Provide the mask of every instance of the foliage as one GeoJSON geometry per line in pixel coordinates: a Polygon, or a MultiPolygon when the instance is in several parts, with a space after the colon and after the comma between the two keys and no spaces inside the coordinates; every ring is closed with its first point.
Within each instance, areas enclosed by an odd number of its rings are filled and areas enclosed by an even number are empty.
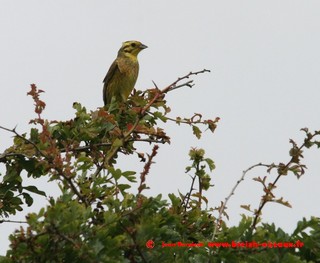
{"type": "Polygon", "coordinates": [[[164,98],[170,91],[187,86],[191,87],[193,82],[190,77],[208,70],[190,73],[161,90],[156,88],[144,91],[135,91],[125,104],[111,103],[107,109],[103,108],[88,112],[80,103],[74,103],[75,117],[67,121],[51,121],[43,119],[41,115],[46,105],[40,98],[41,91],[33,84],[28,94],[34,99],[36,118],[30,121],[33,126],[29,133],[19,134],[16,129],[0,128],[15,134],[13,145],[0,155],[0,163],[4,165],[5,171],[0,184],[0,213],[3,223],[11,221],[3,219],[20,211],[24,204],[32,206],[34,195],[46,196],[45,189],[39,189],[32,185],[25,186],[23,179],[24,174],[35,179],[45,176],[50,181],[57,183],[61,190],[60,196],[47,198],[49,204],[38,212],[28,214],[26,218],[27,228],[22,227],[10,236],[11,245],[5,257],[0,257],[0,262],[157,262],[316,262],[320,260],[320,218],[303,219],[298,224],[296,229],[291,236],[273,225],[261,223],[262,208],[269,202],[277,202],[284,205],[290,204],[282,198],[276,198],[272,191],[280,178],[290,172],[298,176],[303,176],[305,166],[301,163],[302,149],[320,145],[316,138],[320,132],[311,133],[305,128],[306,138],[301,147],[292,141],[291,160],[286,164],[257,164],[246,170],[229,195],[219,207],[213,208],[208,207],[208,200],[204,193],[212,187],[211,173],[216,169],[213,160],[206,157],[204,149],[192,148],[189,153],[190,165],[186,167],[186,174],[191,178],[190,189],[187,193],[169,194],[168,199],[161,195],[150,197],[144,196],[143,191],[148,188],[146,180],[159,149],[159,145],[170,143],[170,138],[160,125],[170,120],[180,125],[189,125],[197,138],[201,138],[203,126],[212,132],[216,129],[219,118],[204,120],[201,114],[195,113],[191,118],[169,117],[170,109],[164,98]],[[222,217],[227,217],[226,205],[247,172],[257,166],[265,166],[269,172],[274,169],[279,173],[276,181],[268,183],[266,178],[255,178],[263,187],[264,194],[258,209],[253,210],[248,206],[242,206],[253,212],[253,217],[243,216],[238,226],[228,227],[222,217]],[[144,164],[143,170],[138,177],[136,171],[124,171],[117,167],[117,159],[120,154],[129,155],[137,155],[144,164]],[[137,150],[137,142],[144,142],[153,146],[150,154],[137,150]],[[294,245],[298,248],[279,247],[270,249],[271,245],[283,244],[284,241],[294,245]],[[130,190],[134,182],[138,182],[137,193],[133,194],[130,190]],[[247,247],[255,242],[261,246],[247,247]]]}

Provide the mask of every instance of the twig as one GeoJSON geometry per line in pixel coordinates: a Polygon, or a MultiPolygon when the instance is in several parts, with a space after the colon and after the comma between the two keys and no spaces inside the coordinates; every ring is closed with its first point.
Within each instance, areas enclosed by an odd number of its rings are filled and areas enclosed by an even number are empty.
{"type": "MultiPolygon", "coordinates": [[[[41,151],[35,143],[29,140],[18,133],[16,132],[16,128],[12,129],[10,129],[0,126],[0,129],[2,129],[13,133],[18,137],[22,139],[26,142],[32,145],[38,153],[42,156],[51,164],[52,164],[52,160],[45,154],[41,151]]],[[[62,171],[56,167],[54,168],[58,173],[60,175],[67,181],[71,188],[74,192],[79,198],[82,201],[88,206],[89,206],[89,203],[87,201],[80,193],[73,183],[71,179],[65,175],[64,175],[62,171]]],[[[1,157],[3,157],[4,156],[0,156],[1,157]]],[[[1,161],[2,158],[0,158],[1,161]]]]}
{"type": "Polygon", "coordinates": [[[189,119],[186,118],[182,119],[173,119],[175,118],[166,117],[166,119],[180,124],[181,123],[190,125],[193,124],[206,124],[209,122],[206,120],[202,120],[202,116],[199,116],[199,114],[195,113],[194,116],[193,116],[189,119]],[[197,117],[200,119],[198,119],[194,120],[196,116],[197,117]]]}
{"type": "Polygon", "coordinates": [[[56,168],[54,168],[63,179],[68,183],[72,190],[78,197],[86,206],[87,208],[90,205],[88,201],[78,190],[72,181],[72,178],[69,177],[64,174],[61,170],[61,169],[54,167],[56,168]]]}
{"type": "Polygon", "coordinates": [[[156,83],[152,80],[153,83],[156,89],[159,89],[156,83]]]}
{"type": "Polygon", "coordinates": [[[0,225],[2,223],[16,223],[20,224],[25,223],[29,223],[27,221],[23,221],[11,220],[5,220],[1,219],[0,221],[0,225]]]}
{"type": "Polygon", "coordinates": [[[191,194],[194,189],[194,187],[193,187],[195,182],[196,176],[197,175],[193,176],[192,177],[192,181],[189,192],[188,192],[184,198],[181,203],[181,205],[184,205],[184,210],[186,213],[187,207],[188,205],[190,200],[191,194]],[[186,203],[185,201],[186,199],[186,203]]]}
{"type": "Polygon", "coordinates": [[[120,226],[122,227],[125,232],[127,232],[127,233],[131,238],[134,244],[134,248],[136,249],[142,260],[142,262],[148,262],[144,256],[144,255],[141,250],[139,244],[138,244],[135,236],[135,232],[131,230],[130,230],[125,226],[123,225],[121,221],[119,221],[120,226]]]}
{"type": "MultiPolygon", "coordinates": [[[[201,178],[202,177],[198,176],[199,186],[199,194],[198,201],[198,205],[197,205],[199,209],[201,208],[202,200],[203,185],[202,184],[201,178]]],[[[197,169],[196,174],[199,170],[199,162],[197,165],[197,169]]]]}
{"type": "Polygon", "coordinates": [[[270,165],[259,163],[251,166],[247,169],[242,172],[242,176],[241,177],[236,183],[232,189],[230,193],[225,199],[225,200],[222,204],[219,210],[219,214],[217,219],[212,237],[212,239],[213,241],[215,237],[220,223],[222,218],[223,213],[224,214],[227,204],[231,198],[235,193],[236,190],[242,181],[244,181],[244,179],[247,173],[253,169],[257,167],[263,166],[266,167],[270,167],[270,165]]]}
{"type": "Polygon", "coordinates": [[[129,140],[131,143],[131,141],[138,142],[142,142],[155,143],[159,143],[163,144],[166,143],[162,140],[159,140],[147,138],[142,139],[144,138],[137,138],[135,139],[129,140]]]}
{"type": "Polygon", "coordinates": [[[141,194],[145,186],[146,175],[148,174],[152,163],[153,163],[153,159],[156,155],[159,148],[159,146],[158,145],[154,145],[151,155],[148,155],[148,160],[144,167],[143,171],[141,172],[140,179],[140,184],[138,188],[138,194],[141,194]]]}
{"type": "MultiPolygon", "coordinates": [[[[196,75],[207,72],[210,72],[210,70],[205,69],[200,71],[195,72],[191,72],[184,76],[179,78],[174,82],[170,84],[170,85],[163,89],[158,91],[151,101],[141,110],[141,115],[145,115],[144,114],[150,107],[161,95],[166,93],[170,91],[171,90],[176,89],[176,85],[182,80],[187,79],[191,76],[194,75],[196,75]]],[[[189,82],[187,82],[183,84],[178,87],[180,88],[184,86],[189,86],[189,82]]]]}
{"type": "Polygon", "coordinates": [[[0,154],[0,162],[6,162],[7,157],[12,157],[10,156],[16,157],[20,157],[29,158],[27,159],[33,158],[32,156],[28,156],[24,154],[20,153],[4,153],[0,154]]]}
{"type": "Polygon", "coordinates": [[[193,81],[194,80],[189,80],[191,81],[188,81],[182,84],[174,86],[171,87],[170,91],[180,88],[184,86],[187,86],[191,88],[194,86],[193,81]]]}
{"type": "Polygon", "coordinates": [[[91,149],[93,147],[107,147],[113,145],[110,143],[96,143],[98,144],[94,144],[83,146],[78,147],[74,148],[67,149],[65,148],[60,149],[60,152],[65,153],[63,152],[69,151],[73,152],[77,152],[91,149]]]}
{"type": "Polygon", "coordinates": [[[48,232],[52,232],[53,234],[57,234],[59,236],[63,239],[69,242],[74,245],[75,248],[78,248],[79,246],[74,240],[65,235],[61,233],[60,232],[57,226],[53,225],[52,226],[48,228],[48,232]]]}
{"type": "Polygon", "coordinates": [[[18,138],[20,138],[26,142],[32,145],[39,154],[44,157],[44,158],[49,159],[48,156],[45,155],[38,147],[35,143],[30,140],[29,140],[18,133],[16,131],[16,127],[13,129],[9,129],[2,126],[0,126],[0,129],[2,129],[15,134],[18,138]]]}
{"type": "MultiPolygon", "coordinates": [[[[155,101],[163,94],[164,94],[170,91],[171,88],[173,87],[182,80],[188,78],[193,75],[196,75],[207,72],[210,72],[210,70],[205,69],[200,71],[195,72],[191,72],[184,76],[179,78],[174,82],[170,84],[170,85],[163,89],[158,91],[153,98],[148,104],[143,107],[140,113],[140,116],[144,116],[144,115],[155,101]]],[[[135,122],[132,126],[130,130],[126,133],[124,135],[125,141],[126,139],[126,138],[130,136],[130,135],[135,129],[139,123],[141,117],[138,117],[135,122]]]]}
{"type": "MultiPolygon", "coordinates": [[[[212,71],[205,69],[203,69],[203,70],[195,72],[191,72],[188,74],[184,76],[177,79],[177,80],[167,87],[168,90],[172,90],[178,88],[178,86],[175,85],[182,80],[187,79],[191,76],[194,75],[203,74],[201,73],[209,72],[209,73],[212,71]]],[[[185,83],[180,85],[179,84],[179,88],[185,86],[191,87],[194,85],[190,86],[190,83],[193,83],[189,81],[185,83]]]]}

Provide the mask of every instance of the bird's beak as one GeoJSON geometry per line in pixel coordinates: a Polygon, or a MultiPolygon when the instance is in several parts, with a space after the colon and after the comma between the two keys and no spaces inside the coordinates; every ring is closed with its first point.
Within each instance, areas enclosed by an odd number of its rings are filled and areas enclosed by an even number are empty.
{"type": "Polygon", "coordinates": [[[143,49],[145,49],[149,47],[141,43],[140,47],[141,51],[143,49]]]}

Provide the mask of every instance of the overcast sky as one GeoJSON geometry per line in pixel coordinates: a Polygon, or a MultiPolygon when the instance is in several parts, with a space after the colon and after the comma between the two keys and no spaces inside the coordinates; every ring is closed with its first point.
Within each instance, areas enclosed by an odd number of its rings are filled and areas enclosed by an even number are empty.
{"type": "MultiPolygon", "coordinates": [[[[164,125],[172,139],[172,145],[161,146],[152,173],[148,175],[147,184],[152,188],[144,193],[152,196],[161,193],[166,197],[168,193],[186,192],[190,185],[190,180],[183,170],[188,164],[188,152],[191,147],[203,147],[209,157],[215,161],[217,167],[212,176],[215,187],[206,194],[211,206],[216,206],[224,199],[241,175],[243,170],[256,163],[288,162],[289,137],[301,143],[304,138],[300,128],[308,127],[312,130],[320,129],[319,106],[320,62],[320,1],[277,0],[259,1],[240,0],[220,1],[181,1],[84,1],[80,0],[58,1],[0,1],[0,75],[0,125],[11,128],[17,125],[17,131],[21,133],[29,131],[28,120],[34,118],[32,98],[25,96],[33,82],[46,92],[42,97],[47,104],[44,117],[49,119],[66,120],[73,118],[72,104],[76,101],[93,111],[102,104],[102,81],[122,42],[128,40],[138,40],[150,47],[139,54],[140,73],[136,88],[145,89],[153,86],[152,79],[159,87],[163,87],[192,70],[210,69],[213,73],[200,75],[194,78],[196,85],[193,89],[185,88],[171,93],[168,98],[172,116],[191,117],[195,112],[202,113],[205,118],[221,118],[215,134],[205,133],[202,140],[195,139],[189,127],[179,127],[172,124],[164,125]]],[[[263,211],[263,221],[273,223],[290,233],[302,217],[319,216],[318,206],[314,200],[319,200],[320,168],[320,151],[308,149],[305,153],[305,162],[309,169],[299,181],[292,174],[280,180],[276,193],[292,204],[292,209],[276,204],[268,204],[263,211]]],[[[229,225],[237,224],[241,213],[249,214],[240,208],[241,204],[250,204],[257,209],[262,193],[261,185],[252,181],[253,177],[267,175],[263,169],[252,170],[228,204],[229,225]]],[[[2,223],[0,227],[0,254],[4,254],[8,247],[8,235],[18,228],[18,224],[2,223]]],[[[120,166],[124,170],[135,170],[139,173],[142,169],[136,157],[122,159],[120,166]]],[[[12,144],[12,135],[0,130],[0,153],[12,144]]],[[[58,191],[47,183],[45,178],[38,185],[51,195],[56,195],[58,191]]],[[[27,211],[37,211],[47,200],[37,197],[36,205],[27,211]]],[[[24,219],[25,212],[9,219],[24,219]]]]}

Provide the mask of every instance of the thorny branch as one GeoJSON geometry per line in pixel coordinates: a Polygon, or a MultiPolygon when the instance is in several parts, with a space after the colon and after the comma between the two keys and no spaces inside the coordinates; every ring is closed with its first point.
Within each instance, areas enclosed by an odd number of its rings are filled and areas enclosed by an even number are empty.
{"type": "Polygon", "coordinates": [[[235,193],[236,190],[242,181],[244,181],[245,177],[246,176],[248,172],[257,167],[270,167],[270,165],[259,163],[254,165],[253,165],[248,168],[242,172],[242,176],[240,178],[236,183],[232,189],[230,193],[225,199],[222,203],[219,209],[219,213],[217,218],[216,221],[214,231],[212,237],[212,239],[213,241],[216,235],[216,234],[221,222],[223,214],[226,214],[225,210],[226,210],[228,202],[235,193]]]}
{"type": "Polygon", "coordinates": [[[154,145],[151,155],[148,155],[148,160],[144,166],[144,168],[142,172],[141,171],[140,180],[140,184],[138,188],[138,195],[139,193],[140,195],[144,188],[145,190],[145,185],[146,175],[149,173],[152,162],[153,164],[153,159],[156,155],[159,148],[159,146],[158,145],[154,145]]]}
{"type": "Polygon", "coordinates": [[[192,175],[192,180],[189,192],[185,195],[181,203],[181,206],[184,206],[184,210],[186,213],[186,211],[188,207],[189,202],[191,197],[192,192],[194,189],[194,185],[196,177],[196,175],[194,175],[193,177],[192,175]]]}
{"type": "Polygon", "coordinates": [[[270,197],[273,195],[272,191],[275,187],[278,181],[282,176],[286,175],[290,168],[291,164],[296,164],[301,170],[297,176],[301,176],[304,172],[303,167],[305,166],[300,163],[300,157],[302,157],[302,148],[309,148],[315,143],[320,146],[319,142],[313,142],[312,139],[317,136],[320,135],[320,131],[316,131],[312,134],[306,129],[300,129],[306,132],[307,137],[299,148],[293,140],[290,140],[293,146],[289,154],[293,157],[287,163],[286,165],[281,164],[277,165],[272,164],[267,167],[269,167],[268,172],[273,168],[277,168],[278,174],[276,178],[272,183],[268,184],[268,187],[264,189],[265,193],[262,197],[259,207],[255,212],[255,216],[251,228],[255,229],[262,210],[266,204],[266,203],[270,201],[270,197]]]}
{"type": "Polygon", "coordinates": [[[190,83],[191,83],[194,81],[192,80],[182,84],[177,87],[177,84],[183,80],[188,78],[193,75],[196,75],[208,72],[212,72],[210,70],[204,69],[203,70],[195,72],[191,72],[182,77],[180,77],[175,81],[165,88],[161,90],[158,90],[158,91],[151,101],[141,110],[141,115],[143,115],[158,98],[162,95],[167,93],[172,90],[186,86],[191,87],[192,87],[190,83]]]}
{"type": "MultiPolygon", "coordinates": [[[[275,180],[271,183],[265,184],[263,180],[259,178],[254,178],[254,180],[261,182],[263,185],[264,194],[261,199],[259,207],[254,213],[255,216],[251,228],[255,229],[261,214],[262,209],[263,209],[267,202],[274,201],[273,189],[274,189],[281,176],[285,175],[290,171],[296,174],[298,178],[304,173],[305,166],[299,162],[302,155],[302,148],[309,148],[315,144],[320,148],[320,142],[316,141],[312,141],[316,136],[320,135],[320,131],[316,131],[312,134],[306,129],[302,129],[307,135],[304,141],[300,147],[292,140],[289,142],[293,145],[290,151],[291,160],[284,164],[281,163],[277,165],[273,163],[271,164],[266,164],[260,163],[250,166],[248,169],[244,170],[241,177],[236,183],[229,194],[222,203],[219,209],[219,212],[212,237],[213,240],[215,237],[221,222],[223,214],[226,214],[225,211],[227,207],[227,204],[237,188],[244,179],[247,173],[253,169],[257,167],[266,167],[268,172],[275,168],[277,169],[278,175],[275,180]],[[293,164],[296,170],[295,172],[293,169],[293,164]]],[[[281,203],[284,204],[283,200],[281,203]]]]}

